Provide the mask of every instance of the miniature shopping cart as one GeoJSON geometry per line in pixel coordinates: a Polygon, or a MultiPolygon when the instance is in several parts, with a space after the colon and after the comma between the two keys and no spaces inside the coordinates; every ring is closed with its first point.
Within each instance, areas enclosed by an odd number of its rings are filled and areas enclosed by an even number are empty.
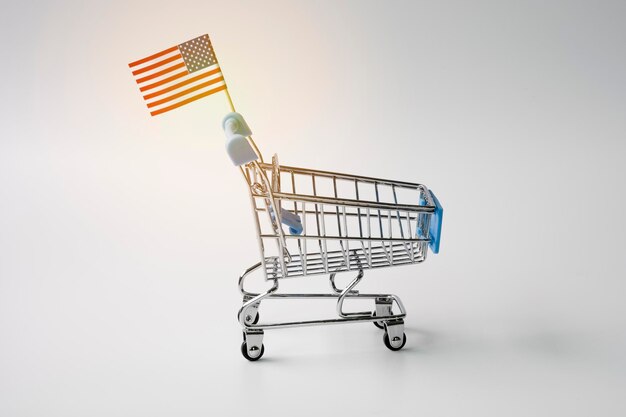
{"type": "Polygon", "coordinates": [[[228,139],[227,150],[234,163],[239,166],[249,189],[261,256],[261,260],[246,270],[239,278],[239,288],[243,296],[243,304],[237,315],[245,336],[241,349],[243,357],[254,362],[264,355],[264,330],[301,326],[359,322],[372,322],[384,331],[384,344],[391,350],[400,350],[406,343],[404,328],[405,309],[400,299],[393,294],[363,294],[354,289],[364,277],[364,270],[419,263],[426,259],[429,246],[434,253],[438,253],[443,210],[434,194],[421,184],[389,180],[280,165],[275,154],[271,163],[265,163],[250,136],[251,132],[239,113],[229,113],[223,124],[228,139]],[[318,320],[259,323],[259,307],[264,299],[336,299],[336,317],[318,320]],[[318,294],[277,293],[280,280],[329,274],[331,292],[318,294]],[[271,288],[261,294],[245,291],[244,282],[257,269],[262,269],[266,280],[272,283],[271,288]],[[344,310],[345,299],[368,299],[374,301],[373,311],[349,312],[344,310]],[[355,278],[344,288],[338,288],[335,279],[338,273],[356,273],[355,278]]]}

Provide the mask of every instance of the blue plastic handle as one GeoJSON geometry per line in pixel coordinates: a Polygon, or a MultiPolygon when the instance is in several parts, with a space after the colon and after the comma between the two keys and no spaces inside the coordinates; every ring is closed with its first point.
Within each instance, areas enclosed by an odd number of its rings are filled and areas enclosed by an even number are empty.
{"type": "MultiPolygon", "coordinates": [[[[430,238],[429,247],[434,254],[438,254],[440,247],[443,212],[443,208],[434,193],[429,190],[431,196],[435,205],[435,211],[432,213],[429,225],[429,234],[430,238]]],[[[418,220],[417,233],[418,237],[423,238],[420,225],[425,221],[425,217],[429,214],[420,214],[418,220]]],[[[420,198],[420,205],[427,205],[426,201],[420,198]]]]}
{"type": "MultiPolygon", "coordinates": [[[[295,235],[300,235],[303,231],[303,226],[301,220],[299,216],[281,207],[281,220],[284,225],[288,226],[290,234],[295,235]]],[[[274,220],[274,214],[272,209],[270,206],[270,214],[274,220]]]]}

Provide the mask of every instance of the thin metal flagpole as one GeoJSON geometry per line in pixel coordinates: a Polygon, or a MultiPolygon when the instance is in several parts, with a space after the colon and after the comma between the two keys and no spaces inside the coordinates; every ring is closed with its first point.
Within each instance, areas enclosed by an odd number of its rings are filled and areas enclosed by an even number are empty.
{"type": "MultiPolygon", "coordinates": [[[[232,112],[236,112],[232,99],[228,90],[228,87],[226,86],[225,90],[224,90],[226,94],[232,112]]],[[[223,73],[222,76],[223,78],[223,73]]]]}
{"type": "MultiPolygon", "coordinates": [[[[225,88],[224,90],[230,106],[231,112],[236,112],[236,110],[230,94],[229,92],[228,85],[222,71],[222,77],[224,82],[225,88]]],[[[255,152],[263,164],[263,157],[261,153],[253,139],[251,135],[247,137],[249,142],[253,147],[255,152]]],[[[217,59],[217,55],[214,50],[213,50],[216,61],[221,73],[221,66],[217,59]]]]}

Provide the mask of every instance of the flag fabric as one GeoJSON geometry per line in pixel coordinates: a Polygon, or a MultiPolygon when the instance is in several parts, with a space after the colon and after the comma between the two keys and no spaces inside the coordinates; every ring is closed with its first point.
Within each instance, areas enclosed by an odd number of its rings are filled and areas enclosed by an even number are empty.
{"type": "Polygon", "coordinates": [[[226,85],[208,35],[206,34],[128,64],[152,116],[158,115],[226,89],[226,85]]]}

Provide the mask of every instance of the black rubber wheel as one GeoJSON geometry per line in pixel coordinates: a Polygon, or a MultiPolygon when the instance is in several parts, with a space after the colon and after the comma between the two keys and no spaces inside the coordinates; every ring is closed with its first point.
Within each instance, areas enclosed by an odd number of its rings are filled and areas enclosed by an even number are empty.
{"type": "Polygon", "coordinates": [[[247,360],[252,361],[256,361],[260,359],[263,356],[264,352],[264,346],[262,343],[261,347],[261,351],[259,356],[253,358],[248,355],[247,343],[244,341],[241,346],[241,352],[242,354],[247,360]]]}
{"type": "Polygon", "coordinates": [[[406,342],[406,335],[407,334],[403,333],[403,339],[402,344],[398,347],[393,347],[390,342],[389,339],[388,333],[385,331],[383,338],[384,343],[387,348],[393,351],[397,351],[401,349],[405,346],[406,342]]]}
{"type": "MultiPolygon", "coordinates": [[[[374,321],[373,323],[376,327],[380,329],[384,329],[384,325],[380,322],[378,322],[374,321]]],[[[374,311],[373,316],[376,316],[376,312],[375,313],[374,311]]]]}

